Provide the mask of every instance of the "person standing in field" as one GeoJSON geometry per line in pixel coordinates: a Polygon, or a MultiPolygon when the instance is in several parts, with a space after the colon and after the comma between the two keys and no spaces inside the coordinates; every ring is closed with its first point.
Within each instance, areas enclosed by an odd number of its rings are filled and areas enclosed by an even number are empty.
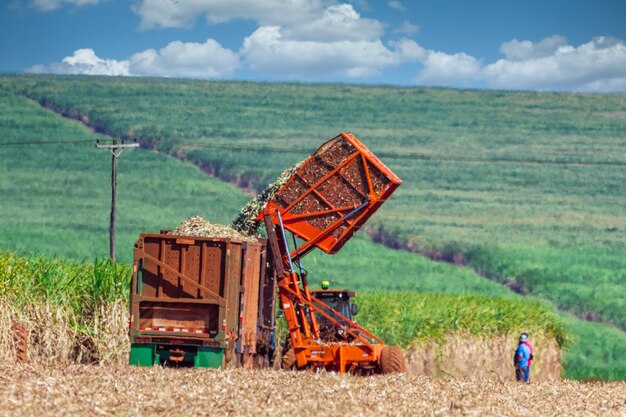
{"type": "Polygon", "coordinates": [[[528,334],[524,332],[524,333],[521,334],[520,338],[525,336],[526,340],[527,341],[523,342],[529,348],[530,352],[530,356],[528,362],[528,380],[530,380],[530,374],[532,362],[534,359],[533,351],[533,347],[532,345],[528,339],[528,334]]]}
{"type": "Polygon", "coordinates": [[[519,339],[519,343],[514,355],[514,363],[516,375],[516,380],[518,381],[527,383],[529,381],[530,371],[530,364],[532,360],[532,351],[530,345],[528,341],[528,337],[527,333],[522,333],[519,339]]]}

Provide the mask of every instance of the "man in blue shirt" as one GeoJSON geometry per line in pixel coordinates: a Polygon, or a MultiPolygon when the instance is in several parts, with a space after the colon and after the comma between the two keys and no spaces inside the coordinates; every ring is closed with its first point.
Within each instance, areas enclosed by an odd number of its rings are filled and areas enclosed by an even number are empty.
{"type": "Polygon", "coordinates": [[[528,337],[526,333],[522,333],[519,340],[519,344],[515,352],[514,359],[514,364],[516,372],[516,380],[523,382],[528,382],[529,378],[529,361],[531,357],[531,353],[530,349],[526,343],[528,337]]]}

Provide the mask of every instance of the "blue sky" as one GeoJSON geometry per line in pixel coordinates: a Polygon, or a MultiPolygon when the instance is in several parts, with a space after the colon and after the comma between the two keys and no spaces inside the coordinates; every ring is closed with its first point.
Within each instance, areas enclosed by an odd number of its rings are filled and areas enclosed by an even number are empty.
{"type": "Polygon", "coordinates": [[[525,90],[603,92],[626,92],[626,0],[567,1],[501,1],[314,0],[5,0],[0,7],[0,72],[59,73],[183,77],[187,78],[422,85],[525,90]]]}

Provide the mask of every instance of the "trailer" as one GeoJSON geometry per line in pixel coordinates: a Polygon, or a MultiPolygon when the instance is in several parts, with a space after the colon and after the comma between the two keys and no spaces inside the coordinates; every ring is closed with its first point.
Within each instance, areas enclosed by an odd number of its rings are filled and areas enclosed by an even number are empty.
{"type": "Polygon", "coordinates": [[[263,364],[269,361],[269,334],[273,328],[274,297],[267,295],[274,291],[266,275],[266,242],[261,239],[257,242],[246,242],[234,239],[178,236],[163,231],[159,234],[141,234],[135,245],[133,273],[130,294],[130,336],[131,342],[130,365],[149,366],[156,364],[177,364],[218,368],[231,363],[251,367],[254,362],[263,364]]]}

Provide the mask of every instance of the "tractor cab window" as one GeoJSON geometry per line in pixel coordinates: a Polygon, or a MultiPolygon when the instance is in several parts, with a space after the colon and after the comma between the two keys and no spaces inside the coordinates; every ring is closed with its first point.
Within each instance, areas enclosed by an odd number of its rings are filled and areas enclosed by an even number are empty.
{"type": "MultiPolygon", "coordinates": [[[[351,319],[350,302],[348,298],[341,293],[319,293],[315,295],[315,296],[330,308],[345,317],[351,319]]],[[[319,320],[326,320],[319,314],[317,314],[319,320]]]]}

